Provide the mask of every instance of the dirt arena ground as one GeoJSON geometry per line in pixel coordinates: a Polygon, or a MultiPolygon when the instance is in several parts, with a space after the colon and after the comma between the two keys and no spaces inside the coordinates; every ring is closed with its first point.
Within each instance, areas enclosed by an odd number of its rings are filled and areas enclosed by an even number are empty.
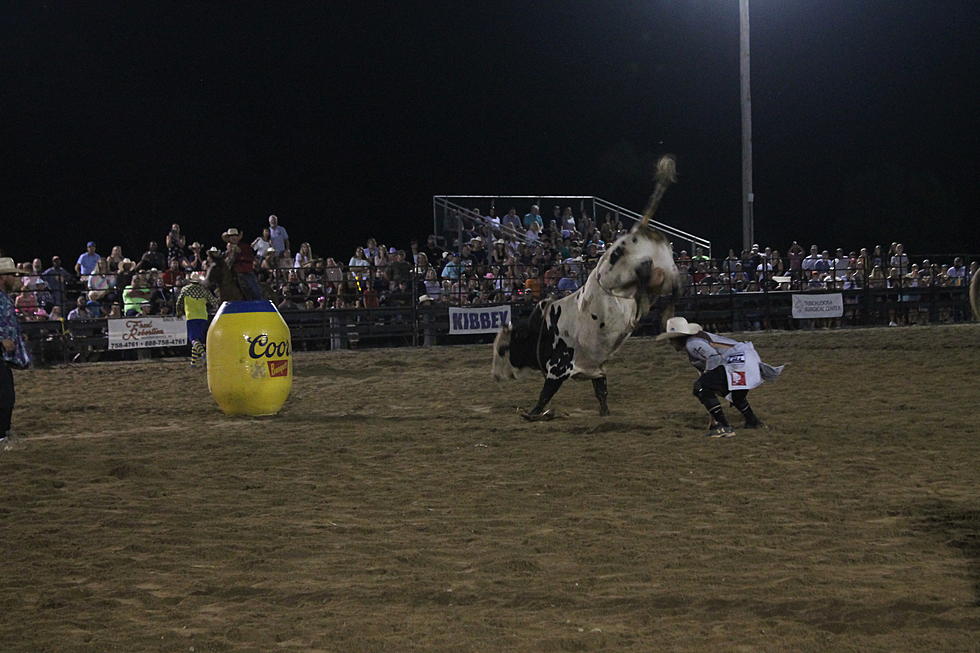
{"type": "Polygon", "coordinates": [[[19,401],[14,423],[25,437],[0,456],[0,651],[135,651],[528,652],[579,651],[980,651],[980,429],[977,425],[980,325],[958,326],[752,334],[765,361],[790,364],[781,380],[749,396],[771,431],[741,431],[731,440],[704,439],[705,414],[690,393],[693,372],[681,355],[649,339],[631,339],[610,366],[610,417],[598,418],[590,383],[567,383],[553,403],[563,417],[547,423],[525,424],[514,412],[537,396],[539,378],[495,386],[489,377],[490,346],[297,354],[294,393],[280,417],[225,419],[208,396],[204,372],[177,361],[85,365],[17,373],[19,401]]]}

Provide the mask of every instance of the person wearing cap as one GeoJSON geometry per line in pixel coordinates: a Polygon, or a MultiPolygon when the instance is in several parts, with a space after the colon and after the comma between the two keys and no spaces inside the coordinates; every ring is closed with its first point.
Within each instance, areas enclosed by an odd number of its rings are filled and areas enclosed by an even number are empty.
{"type": "Polygon", "coordinates": [[[705,407],[711,418],[710,430],[705,437],[717,438],[734,436],[735,432],[724,414],[718,395],[729,397],[731,402],[743,415],[746,428],[766,428],[750,407],[747,398],[748,391],[767,381],[775,380],[783,370],[784,366],[773,367],[761,361],[751,342],[742,342],[703,331],[699,324],[689,322],[684,317],[672,317],[667,322],[665,332],[657,336],[656,341],[669,340],[676,351],[685,351],[691,364],[699,371],[699,378],[694,382],[693,393],[705,407]]]}
{"type": "Polygon", "coordinates": [[[255,274],[254,267],[255,254],[253,248],[239,245],[243,234],[236,228],[228,228],[222,235],[222,239],[227,243],[226,250],[226,262],[237,277],[240,289],[246,300],[262,300],[264,297],[255,274]]]}
{"type": "Polygon", "coordinates": [[[10,257],[0,257],[0,357],[0,432],[0,446],[11,438],[11,426],[13,410],[15,402],[15,392],[12,368],[23,369],[29,366],[31,361],[30,356],[22,336],[13,302],[8,294],[19,291],[21,287],[20,272],[10,257]]]}
{"type": "Polygon", "coordinates": [[[206,352],[205,348],[209,309],[213,312],[219,308],[219,302],[216,296],[205,286],[203,273],[195,271],[188,276],[188,282],[181,290],[175,302],[177,316],[186,316],[186,330],[191,349],[190,364],[195,367],[205,360],[206,352]]]}
{"type": "Polygon", "coordinates": [[[75,273],[80,277],[86,276],[94,273],[98,263],[102,258],[96,251],[96,243],[93,241],[88,241],[86,248],[86,252],[82,253],[78,258],[75,265],[75,273]]]}

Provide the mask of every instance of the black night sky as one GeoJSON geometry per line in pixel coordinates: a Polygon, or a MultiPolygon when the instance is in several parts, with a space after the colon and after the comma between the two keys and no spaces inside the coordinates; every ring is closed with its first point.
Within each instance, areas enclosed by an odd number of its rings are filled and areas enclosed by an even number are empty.
{"type": "MultiPolygon", "coordinates": [[[[18,260],[59,254],[72,263],[90,238],[104,255],[113,243],[137,257],[151,237],[161,241],[173,221],[191,238],[214,244],[225,227],[239,226],[252,238],[271,212],[278,214],[295,244],[308,239],[318,255],[346,258],[368,235],[401,247],[430,231],[432,194],[594,194],[640,211],[651,189],[650,174],[659,153],[675,152],[682,177],[663,202],[659,219],[711,239],[720,254],[741,244],[738,0],[649,0],[642,2],[315,2],[311,3],[29,2],[6,6],[3,13],[4,228],[0,248],[18,260]]],[[[978,161],[980,3],[969,0],[751,0],[756,241],[784,251],[791,240],[849,249],[899,240],[913,253],[980,252],[978,161]]]]}

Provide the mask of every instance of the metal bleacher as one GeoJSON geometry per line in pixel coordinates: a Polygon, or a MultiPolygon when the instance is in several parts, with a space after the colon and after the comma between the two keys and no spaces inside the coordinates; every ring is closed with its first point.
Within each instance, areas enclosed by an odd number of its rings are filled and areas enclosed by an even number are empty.
{"type": "MultiPolygon", "coordinates": [[[[543,219],[547,220],[551,217],[546,211],[550,203],[577,208],[576,215],[586,212],[598,223],[607,214],[618,217],[627,228],[643,216],[639,213],[595,196],[499,195],[434,195],[433,200],[433,232],[444,243],[451,245],[462,237],[462,232],[472,227],[486,222],[481,212],[485,213],[491,207],[495,207],[499,215],[505,212],[509,206],[517,206],[519,215],[523,216],[533,203],[542,208],[543,219]]],[[[712,257],[710,241],[659,221],[651,220],[649,226],[665,234],[674,245],[675,252],[686,249],[693,254],[699,248],[706,257],[712,257]]]]}

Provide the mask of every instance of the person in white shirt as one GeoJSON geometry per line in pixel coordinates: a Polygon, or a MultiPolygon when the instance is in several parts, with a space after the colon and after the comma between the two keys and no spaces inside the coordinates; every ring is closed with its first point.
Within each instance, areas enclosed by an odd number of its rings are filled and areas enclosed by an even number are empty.
{"type": "Polygon", "coordinates": [[[727,395],[745,419],[745,429],[766,428],[755,414],[747,401],[747,392],[767,381],[775,380],[783,371],[784,366],[773,367],[761,361],[751,342],[740,342],[715,334],[704,332],[699,324],[688,322],[684,317],[672,317],[667,322],[665,332],[657,336],[656,341],[670,340],[676,351],[685,351],[691,364],[698,370],[699,376],[693,387],[693,393],[705,407],[711,417],[711,427],[706,436],[712,438],[731,437],[736,434],[728,422],[717,395],[727,395]]]}
{"type": "Polygon", "coordinates": [[[270,215],[268,219],[271,245],[281,257],[283,253],[290,250],[289,236],[285,228],[279,225],[278,218],[276,215],[270,215]]]}

